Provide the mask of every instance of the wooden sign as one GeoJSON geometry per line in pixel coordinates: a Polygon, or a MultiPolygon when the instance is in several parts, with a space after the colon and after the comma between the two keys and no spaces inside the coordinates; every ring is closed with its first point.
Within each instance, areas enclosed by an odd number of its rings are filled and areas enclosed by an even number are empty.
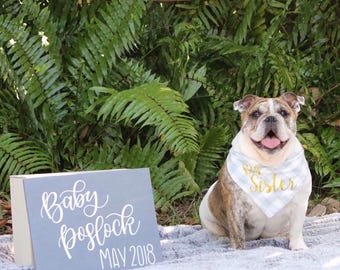
{"type": "Polygon", "coordinates": [[[126,170],[115,170],[69,173],[11,176],[11,197],[13,217],[13,232],[16,263],[22,265],[34,265],[36,270],[84,269],[127,269],[152,265],[160,261],[162,259],[149,171],[149,169],[128,169],[126,170]]]}

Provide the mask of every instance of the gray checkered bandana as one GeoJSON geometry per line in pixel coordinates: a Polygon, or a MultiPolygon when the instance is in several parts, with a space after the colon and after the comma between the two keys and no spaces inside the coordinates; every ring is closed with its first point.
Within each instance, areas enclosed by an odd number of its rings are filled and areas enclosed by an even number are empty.
{"type": "Polygon", "coordinates": [[[304,155],[303,149],[298,153],[288,159],[278,167],[273,168],[267,167],[255,161],[250,159],[246,156],[231,149],[227,158],[227,168],[232,178],[253,200],[265,214],[269,218],[273,216],[286,206],[303,185],[309,173],[308,165],[304,155]]]}

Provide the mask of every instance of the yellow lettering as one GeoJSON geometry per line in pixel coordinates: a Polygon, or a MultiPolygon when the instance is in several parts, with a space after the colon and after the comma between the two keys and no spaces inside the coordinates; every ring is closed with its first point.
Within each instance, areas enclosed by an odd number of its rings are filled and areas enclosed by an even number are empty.
{"type": "Polygon", "coordinates": [[[254,167],[250,165],[246,164],[243,164],[242,166],[243,170],[246,175],[253,175],[255,174],[259,176],[261,175],[261,169],[258,167],[254,166],[254,167]]]}
{"type": "Polygon", "coordinates": [[[277,175],[275,174],[273,174],[273,179],[272,177],[273,184],[272,182],[273,192],[277,192],[276,182],[277,178],[277,175]]]}
{"type": "MultiPolygon", "coordinates": [[[[256,176],[253,174],[250,178],[250,180],[253,185],[254,186],[250,186],[250,191],[252,192],[256,192],[260,191],[260,187],[256,181],[256,176]]],[[[261,182],[260,183],[261,185],[261,182]]]]}
{"type": "Polygon", "coordinates": [[[261,169],[258,167],[254,167],[254,173],[255,173],[260,176],[261,174],[261,169]]]}
{"type": "Polygon", "coordinates": [[[273,188],[272,185],[269,184],[268,181],[264,181],[264,184],[266,188],[266,193],[271,193],[273,188]]]}
{"type": "Polygon", "coordinates": [[[288,179],[290,180],[279,179],[277,175],[273,174],[271,179],[268,181],[267,179],[263,179],[260,175],[253,173],[249,176],[250,184],[249,190],[252,192],[261,192],[270,193],[279,191],[294,190],[296,186],[294,179],[290,178],[288,179]]]}
{"type": "Polygon", "coordinates": [[[245,174],[247,175],[251,174],[250,173],[249,165],[245,165],[245,164],[242,166],[245,174]]]}
{"type": "Polygon", "coordinates": [[[264,191],[263,184],[263,183],[260,179],[259,186],[259,192],[263,192],[264,191]]]}
{"type": "Polygon", "coordinates": [[[283,191],[285,190],[285,181],[281,179],[280,181],[279,188],[282,192],[283,191]]]}

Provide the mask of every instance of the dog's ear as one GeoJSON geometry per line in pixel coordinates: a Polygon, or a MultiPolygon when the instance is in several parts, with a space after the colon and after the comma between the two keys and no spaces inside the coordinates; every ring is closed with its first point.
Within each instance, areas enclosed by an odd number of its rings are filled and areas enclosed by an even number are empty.
{"type": "Polygon", "coordinates": [[[304,105],[305,103],[305,99],[303,96],[299,96],[294,93],[290,92],[286,92],[288,93],[284,93],[281,97],[284,101],[286,101],[289,106],[297,113],[300,111],[300,105],[304,105]]]}
{"type": "Polygon", "coordinates": [[[233,103],[233,108],[241,113],[242,113],[248,109],[259,97],[254,95],[248,95],[244,97],[244,98],[233,103]]]}

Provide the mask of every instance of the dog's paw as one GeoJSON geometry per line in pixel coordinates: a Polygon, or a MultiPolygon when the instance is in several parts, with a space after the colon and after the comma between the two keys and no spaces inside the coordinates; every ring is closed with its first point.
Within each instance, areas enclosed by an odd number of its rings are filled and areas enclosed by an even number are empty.
{"type": "Polygon", "coordinates": [[[291,240],[289,244],[289,249],[292,250],[296,251],[300,250],[304,250],[308,249],[308,248],[303,239],[298,239],[296,240],[291,240]]]}

